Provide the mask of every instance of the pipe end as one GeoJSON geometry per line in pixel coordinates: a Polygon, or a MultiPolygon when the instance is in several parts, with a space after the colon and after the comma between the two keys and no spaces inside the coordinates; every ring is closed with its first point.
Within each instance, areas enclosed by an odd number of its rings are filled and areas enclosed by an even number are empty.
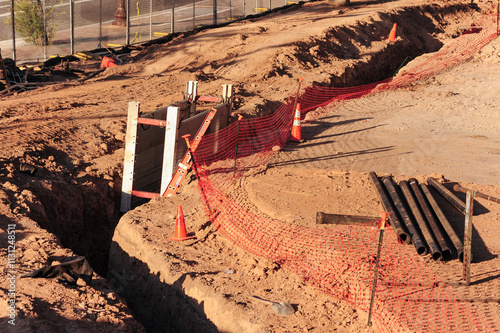
{"type": "Polygon", "coordinates": [[[441,253],[436,251],[437,252],[432,253],[432,259],[436,261],[440,261],[444,258],[443,257],[441,253]]]}

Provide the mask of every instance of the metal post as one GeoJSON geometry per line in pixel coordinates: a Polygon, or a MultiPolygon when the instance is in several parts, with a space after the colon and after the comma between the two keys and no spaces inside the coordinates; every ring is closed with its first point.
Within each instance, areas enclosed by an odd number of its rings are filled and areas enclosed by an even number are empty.
{"type": "Polygon", "coordinates": [[[213,24],[216,25],[217,25],[217,0],[213,0],[213,24]]]}
{"type": "Polygon", "coordinates": [[[371,326],[371,321],[373,305],[375,296],[377,281],[378,269],[380,261],[380,255],[383,242],[383,238],[387,217],[390,214],[386,212],[382,212],[381,225],[379,233],[379,238],[377,250],[377,254],[375,258],[375,263],[371,294],[370,304],[368,316],[368,326],[371,326]]]}
{"type": "Polygon", "coordinates": [[[247,16],[246,15],[246,0],[243,0],[243,17],[247,16]]]}
{"type": "Polygon", "coordinates": [[[150,21],[150,28],[149,32],[150,36],[149,38],[151,41],[152,37],[152,16],[153,6],[153,2],[154,1],[150,0],[150,11],[149,15],[150,21]]]}
{"type": "Polygon", "coordinates": [[[74,0],[70,0],[70,50],[71,54],[74,54],[75,53],[74,48],[74,0]]]}
{"type": "Polygon", "coordinates": [[[269,10],[273,9],[272,8],[272,0],[269,0],[269,10]]]}
{"type": "Polygon", "coordinates": [[[231,0],[229,0],[229,20],[231,21],[233,20],[232,15],[232,7],[231,0]]]}
{"type": "Polygon", "coordinates": [[[467,191],[466,198],[465,226],[464,233],[464,249],[463,272],[463,279],[465,280],[465,284],[468,285],[470,284],[470,267],[472,255],[471,247],[472,235],[472,225],[473,207],[476,191],[467,191]]]}
{"type": "Polygon", "coordinates": [[[45,4],[45,0],[43,0],[42,5],[43,22],[44,26],[43,33],[43,39],[44,57],[44,61],[48,60],[47,59],[47,51],[46,42],[47,38],[46,31],[46,15],[45,4]]]}
{"type": "Polygon", "coordinates": [[[13,60],[16,61],[16,53],[15,34],[15,22],[14,5],[14,1],[16,0],[12,0],[11,3],[11,15],[12,33],[13,52],[13,60]]]}
{"type": "Polygon", "coordinates": [[[238,145],[239,134],[240,128],[241,118],[242,120],[243,116],[239,114],[238,117],[237,135],[236,138],[235,156],[235,158],[233,170],[233,176],[235,175],[237,159],[238,145]]]}
{"type": "Polygon", "coordinates": [[[498,1],[497,4],[497,21],[496,19],[497,23],[496,21],[497,27],[497,36],[499,32],[499,21],[500,7],[499,9],[500,5],[500,1],[498,1]]]}
{"type": "Polygon", "coordinates": [[[129,0],[125,0],[126,10],[126,43],[124,44],[129,45],[130,43],[130,11],[129,0]]]}
{"type": "Polygon", "coordinates": [[[186,87],[186,98],[191,104],[189,115],[189,117],[193,117],[196,113],[196,108],[197,88],[197,81],[188,81],[186,87]]]}
{"type": "Polygon", "coordinates": [[[195,30],[196,26],[195,21],[196,11],[195,6],[196,0],[193,0],[193,5],[192,3],[193,9],[193,30],[195,30]]]}
{"type": "Polygon", "coordinates": [[[175,30],[174,28],[175,28],[174,26],[175,16],[174,14],[175,2],[174,0],[171,0],[171,33],[173,34],[175,30]]]}
{"type": "Polygon", "coordinates": [[[99,48],[103,47],[102,46],[102,0],[100,0],[99,3],[99,48]]]}

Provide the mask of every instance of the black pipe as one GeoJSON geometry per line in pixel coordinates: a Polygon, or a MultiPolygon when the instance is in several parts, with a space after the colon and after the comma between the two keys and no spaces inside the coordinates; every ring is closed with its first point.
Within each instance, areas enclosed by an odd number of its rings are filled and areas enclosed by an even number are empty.
{"type": "Polygon", "coordinates": [[[383,182],[397,209],[400,215],[410,234],[412,242],[416,249],[419,255],[424,255],[428,253],[427,247],[426,246],[422,239],[417,227],[415,226],[406,209],[392,181],[391,177],[383,177],[383,182]]]}
{"type": "Polygon", "coordinates": [[[426,184],[420,184],[422,190],[426,196],[434,211],[436,215],[440,221],[445,230],[454,246],[457,252],[458,257],[461,262],[463,262],[464,254],[464,249],[463,244],[457,235],[455,231],[434,198],[426,184]]]}
{"type": "Polygon", "coordinates": [[[389,217],[390,223],[392,227],[398,236],[398,241],[405,244],[409,244],[410,240],[410,236],[405,232],[400,221],[397,216],[393,205],[389,199],[384,191],[380,182],[375,172],[370,172],[369,175],[375,188],[381,202],[386,212],[390,213],[389,217]]]}
{"type": "Polygon", "coordinates": [[[333,224],[342,225],[365,224],[379,220],[379,217],[365,216],[346,215],[338,214],[332,214],[321,212],[317,212],[316,217],[316,224],[333,224]]]}
{"type": "Polygon", "coordinates": [[[433,259],[437,261],[442,259],[442,254],[438,246],[434,240],[428,228],[424,217],[423,217],[419,207],[407,182],[402,180],[399,185],[404,195],[417,222],[423,235],[425,240],[428,245],[433,259]]]}
{"type": "Polygon", "coordinates": [[[433,187],[446,199],[459,211],[463,214],[465,215],[465,204],[457,197],[450,191],[440,183],[434,178],[430,176],[427,180],[427,183],[433,187]]]}
{"type": "Polygon", "coordinates": [[[408,180],[410,184],[424,214],[430,227],[434,237],[437,241],[441,250],[444,259],[449,261],[452,257],[452,252],[449,247],[444,236],[441,231],[436,220],[433,215],[432,210],[431,210],[422,193],[416,179],[413,178],[408,180]]]}

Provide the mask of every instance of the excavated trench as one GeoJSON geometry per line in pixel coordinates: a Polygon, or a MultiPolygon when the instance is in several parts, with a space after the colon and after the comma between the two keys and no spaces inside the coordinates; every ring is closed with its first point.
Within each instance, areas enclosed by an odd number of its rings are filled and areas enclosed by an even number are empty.
{"type": "MultiPolygon", "coordinates": [[[[387,14],[377,13],[369,23],[365,22],[352,26],[335,27],[327,30],[323,37],[315,38],[297,44],[293,61],[280,63],[274,74],[279,75],[290,70],[292,62],[297,61],[305,68],[322,68],[325,72],[333,62],[345,61],[343,72],[330,73],[330,78],[317,83],[325,85],[342,86],[352,86],[374,82],[390,77],[401,65],[425,53],[437,51],[443,44],[442,39],[458,36],[457,29],[458,25],[469,25],[473,20],[478,9],[470,5],[459,5],[444,7],[430,5],[425,7],[406,8],[387,14]],[[368,54],[368,49],[373,49],[376,42],[369,37],[384,34],[388,29],[388,22],[398,24],[398,40],[380,48],[378,52],[368,54]]],[[[39,170],[37,177],[31,177],[30,193],[20,194],[26,207],[24,212],[41,226],[59,237],[63,245],[88,258],[92,266],[100,275],[107,276],[109,253],[114,230],[120,218],[119,205],[121,190],[121,171],[117,168],[105,175],[87,175],[76,177],[77,172],[69,161],[57,177],[50,176],[49,171],[39,170]]],[[[165,331],[164,325],[166,318],[156,318],[151,314],[141,313],[140,307],[131,306],[136,315],[150,331],[165,331]]],[[[46,151],[44,159],[54,155],[56,161],[69,160],[66,153],[59,151],[46,151]]],[[[135,295],[145,299],[129,299],[130,304],[147,304],[154,295],[135,295]]],[[[199,318],[176,318],[181,321],[208,320],[202,316],[199,318]]],[[[172,296],[183,300],[183,295],[176,291],[172,296]]]]}

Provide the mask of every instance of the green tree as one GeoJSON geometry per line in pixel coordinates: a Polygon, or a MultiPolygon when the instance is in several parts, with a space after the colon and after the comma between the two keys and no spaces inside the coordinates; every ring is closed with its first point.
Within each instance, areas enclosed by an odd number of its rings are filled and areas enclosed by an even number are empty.
{"type": "MultiPolygon", "coordinates": [[[[45,4],[45,26],[44,23],[44,13],[43,9],[44,3],[42,0],[16,0],[14,7],[14,19],[16,31],[18,32],[25,41],[34,45],[43,45],[45,40],[46,45],[50,45],[56,33],[57,26],[54,22],[53,17],[55,8],[54,4],[49,5],[45,4]]],[[[12,24],[12,18],[8,18],[6,21],[7,24],[12,24]]]]}

